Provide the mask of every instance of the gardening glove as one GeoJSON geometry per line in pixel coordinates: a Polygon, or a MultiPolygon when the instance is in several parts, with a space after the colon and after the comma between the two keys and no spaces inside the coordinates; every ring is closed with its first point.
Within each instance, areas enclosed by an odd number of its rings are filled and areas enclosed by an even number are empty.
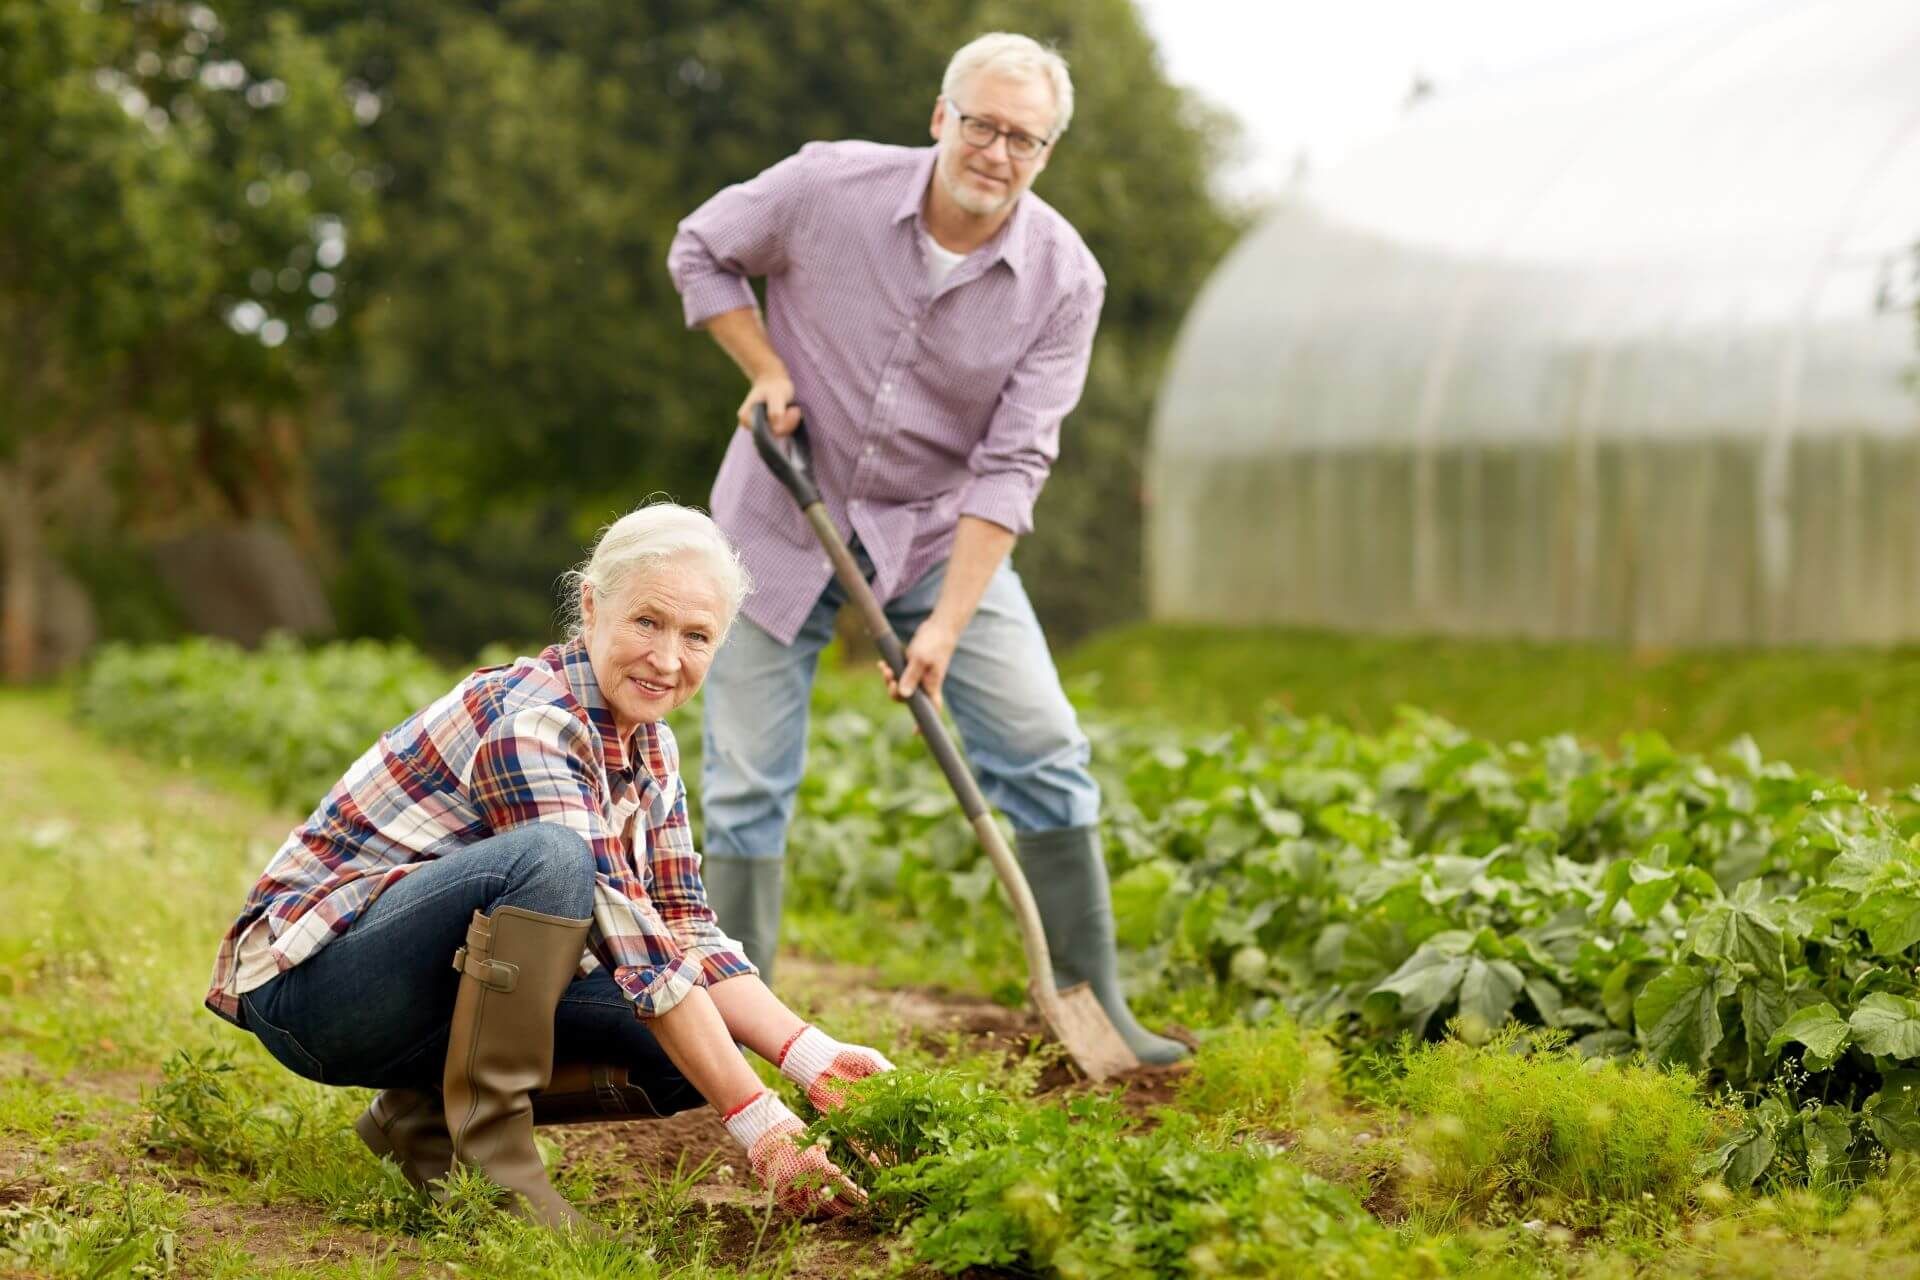
{"type": "Polygon", "coordinates": [[[778,1063],[781,1074],[799,1086],[811,1104],[821,1113],[832,1111],[843,1102],[845,1084],[894,1069],[894,1065],[876,1050],[838,1042],[809,1024],[789,1039],[781,1051],[778,1063]]]}
{"type": "Polygon", "coordinates": [[[801,1217],[833,1217],[845,1214],[865,1203],[866,1195],[828,1158],[823,1143],[804,1148],[795,1141],[806,1129],[797,1116],[770,1091],[762,1091],[727,1115],[724,1122],[729,1134],[746,1149],[752,1173],[785,1211],[801,1217]]]}

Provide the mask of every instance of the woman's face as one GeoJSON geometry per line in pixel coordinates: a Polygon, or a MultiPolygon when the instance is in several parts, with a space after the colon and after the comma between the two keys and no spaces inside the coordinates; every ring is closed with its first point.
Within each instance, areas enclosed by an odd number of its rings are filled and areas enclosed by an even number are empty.
{"type": "Polygon", "coordinates": [[[657,722],[694,695],[704,680],[723,631],[724,600],[716,588],[694,563],[679,561],[635,570],[610,596],[597,602],[591,585],[582,584],[584,636],[594,675],[623,740],[638,724],[657,722]]]}

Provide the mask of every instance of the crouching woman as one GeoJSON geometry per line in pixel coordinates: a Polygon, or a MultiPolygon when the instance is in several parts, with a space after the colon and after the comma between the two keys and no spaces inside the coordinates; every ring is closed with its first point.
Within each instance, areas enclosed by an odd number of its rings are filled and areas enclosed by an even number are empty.
{"type": "Polygon", "coordinates": [[[802,1124],[756,1077],[737,1044],[774,1061],[818,1105],[833,1106],[838,1083],[892,1067],[877,1051],[838,1043],[785,1008],[715,921],[702,886],[673,735],[662,719],[696,692],[748,588],[746,572],[724,536],[704,513],[660,503],[635,510],[606,529],[572,582],[579,613],[567,643],[474,674],[379,738],[274,855],[220,948],[207,1006],[252,1033],[288,1069],[320,1083],[381,1089],[356,1127],[364,1141],[422,1187],[459,1165],[478,1169],[510,1192],[516,1212],[547,1225],[574,1225],[581,1217],[548,1183],[532,1138],[535,1123],[660,1117],[708,1103],[721,1115],[761,1182],[794,1213],[844,1213],[860,1195],[819,1149],[794,1144],[802,1124]]]}

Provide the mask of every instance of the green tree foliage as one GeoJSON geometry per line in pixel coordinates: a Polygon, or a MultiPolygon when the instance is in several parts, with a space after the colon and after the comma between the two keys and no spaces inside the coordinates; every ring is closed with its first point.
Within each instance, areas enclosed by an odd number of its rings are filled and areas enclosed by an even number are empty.
{"type": "Polygon", "coordinates": [[[1077,118],[1038,188],[1079,227],[1108,270],[1111,288],[1093,376],[1022,560],[1050,621],[1074,630],[1130,611],[1138,596],[1138,463],[1159,362],[1183,308],[1235,230],[1206,187],[1225,127],[1168,82],[1130,0],[1060,0],[1020,6],[964,0],[754,5],[708,0],[623,5],[566,3],[358,5],[308,0],[292,7],[381,107],[369,133],[384,173],[383,214],[392,235],[362,277],[380,299],[369,315],[370,356],[351,389],[354,425],[330,464],[332,506],[345,524],[373,518],[414,557],[430,548],[483,599],[499,584],[502,524],[550,530],[531,602],[510,615],[474,606],[427,610],[429,628],[479,614],[485,633],[429,631],[435,642],[463,650],[490,636],[544,631],[550,607],[543,589],[593,526],[654,491],[703,502],[725,445],[741,379],[705,336],[686,333],[664,261],[677,222],[717,189],[755,173],[812,139],[855,137],[921,145],[945,61],[957,45],[986,29],[1014,28],[1057,43],[1075,67],[1077,118]],[[373,516],[376,493],[401,509],[373,516]]]}
{"type": "Polygon", "coordinates": [[[0,509],[4,509],[6,674],[22,678],[34,668],[35,572],[57,512],[75,482],[103,482],[121,462],[135,502],[153,502],[171,477],[190,476],[197,490],[233,514],[253,514],[261,498],[290,490],[302,451],[290,417],[313,397],[309,373],[343,348],[340,318],[351,297],[336,269],[350,240],[372,240],[371,174],[358,165],[353,109],[323,46],[291,20],[263,16],[241,30],[206,5],[144,0],[110,6],[73,0],[0,0],[0,334],[0,509]]]}

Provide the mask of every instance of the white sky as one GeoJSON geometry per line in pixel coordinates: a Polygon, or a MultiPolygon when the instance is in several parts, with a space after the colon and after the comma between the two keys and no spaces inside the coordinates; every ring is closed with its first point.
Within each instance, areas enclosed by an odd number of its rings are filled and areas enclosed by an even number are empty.
{"type": "Polygon", "coordinates": [[[1237,115],[1244,125],[1248,155],[1225,178],[1230,192],[1258,197],[1279,191],[1302,152],[1313,169],[1326,168],[1396,119],[1417,73],[1443,94],[1494,81],[1520,68],[1633,40],[1702,16],[1776,7],[1771,0],[1334,0],[1135,0],[1160,44],[1169,75],[1237,115]]]}

